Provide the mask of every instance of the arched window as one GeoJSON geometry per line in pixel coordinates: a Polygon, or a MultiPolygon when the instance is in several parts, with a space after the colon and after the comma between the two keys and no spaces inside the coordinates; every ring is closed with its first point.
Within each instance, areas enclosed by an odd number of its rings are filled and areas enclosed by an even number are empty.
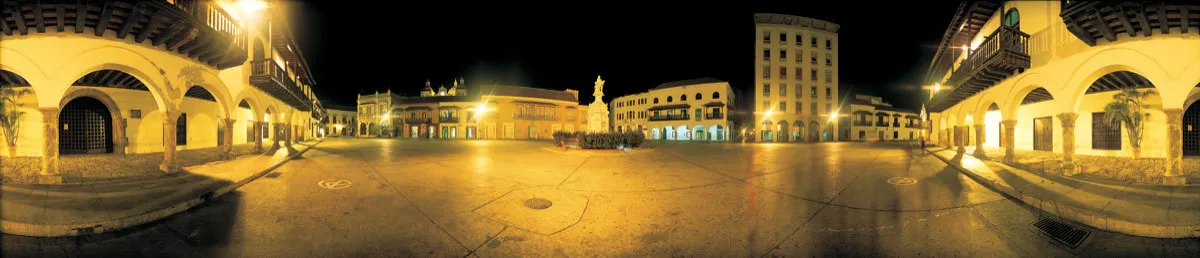
{"type": "Polygon", "coordinates": [[[668,96],[666,100],[667,103],[669,103],[673,101],[673,98],[670,96],[668,96]]]}
{"type": "Polygon", "coordinates": [[[657,104],[659,103],[659,99],[658,98],[654,98],[653,100],[653,104],[657,104]]]}
{"type": "Polygon", "coordinates": [[[702,99],[702,95],[701,93],[697,93],[695,96],[695,100],[700,100],[702,99]]]}
{"type": "Polygon", "coordinates": [[[1006,13],[1004,17],[1003,24],[1004,26],[1011,27],[1015,29],[1019,29],[1020,21],[1019,12],[1014,8],[1010,8],[1006,13]]]}
{"type": "Polygon", "coordinates": [[[687,94],[681,94],[680,100],[682,101],[686,101],[687,100],[686,95],[687,94]]]}
{"type": "Polygon", "coordinates": [[[719,96],[720,96],[719,92],[713,92],[712,97],[714,99],[718,99],[719,101],[719,96]]]}

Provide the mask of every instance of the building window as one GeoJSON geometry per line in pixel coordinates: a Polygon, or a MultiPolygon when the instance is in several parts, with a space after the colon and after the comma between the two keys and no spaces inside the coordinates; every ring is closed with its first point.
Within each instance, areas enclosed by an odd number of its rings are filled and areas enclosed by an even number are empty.
{"type": "Polygon", "coordinates": [[[720,96],[719,92],[713,92],[712,94],[712,98],[715,100],[719,100],[719,96],[720,96]]]}
{"type": "Polygon", "coordinates": [[[659,103],[659,99],[657,98],[653,98],[653,104],[657,104],[659,103]]]}
{"type": "Polygon", "coordinates": [[[1121,150],[1121,133],[1119,120],[1117,125],[1110,125],[1105,117],[1105,112],[1094,112],[1092,115],[1092,148],[1099,150],[1121,150]]]}
{"type": "Polygon", "coordinates": [[[680,101],[687,101],[687,99],[686,94],[681,94],[680,99],[680,101]]]}
{"type": "Polygon", "coordinates": [[[810,81],[816,81],[817,79],[817,71],[816,69],[812,69],[811,71],[810,69],[810,81]]]}
{"type": "Polygon", "coordinates": [[[187,145],[187,117],[186,113],[181,113],[177,119],[176,134],[176,145],[187,145]]]}
{"type": "Polygon", "coordinates": [[[813,86],[811,87],[810,88],[810,98],[817,98],[817,87],[813,86]]]}
{"type": "Polygon", "coordinates": [[[763,51],[764,59],[762,60],[767,60],[767,61],[771,60],[770,55],[771,57],[771,53],[770,49],[764,49],[763,51]]]}
{"type": "Polygon", "coordinates": [[[780,37],[779,37],[781,44],[782,44],[786,43],[787,36],[786,38],[786,33],[779,33],[780,37]]]}
{"type": "Polygon", "coordinates": [[[762,73],[763,78],[765,79],[769,79],[770,77],[770,72],[771,70],[769,65],[765,66],[763,66],[762,73]]]}
{"type": "Polygon", "coordinates": [[[815,51],[810,54],[810,63],[814,65],[818,64],[816,52],[815,51]]]}
{"type": "Polygon", "coordinates": [[[780,101],[779,103],[778,110],[781,112],[786,112],[786,102],[780,101]]]}
{"type": "Polygon", "coordinates": [[[832,50],[832,46],[831,41],[830,39],[826,39],[825,42],[825,48],[828,50],[832,50]]]}
{"type": "Polygon", "coordinates": [[[779,74],[779,78],[782,79],[786,79],[787,75],[787,67],[780,67],[779,74]]]}
{"type": "Polygon", "coordinates": [[[695,118],[697,118],[698,119],[703,117],[703,110],[699,108],[695,109],[694,110],[695,118]]]}
{"type": "Polygon", "coordinates": [[[695,100],[701,100],[702,98],[702,94],[700,93],[696,93],[695,96],[695,100]]]}
{"type": "Polygon", "coordinates": [[[811,47],[817,47],[817,37],[812,37],[810,43],[811,47]]]}
{"type": "Polygon", "coordinates": [[[763,86],[763,96],[765,97],[769,97],[771,92],[769,83],[764,83],[763,86]]]}
{"type": "Polygon", "coordinates": [[[817,107],[817,103],[811,103],[811,109],[810,111],[812,115],[817,115],[818,113],[817,107]]]}
{"type": "Polygon", "coordinates": [[[803,107],[802,103],[798,102],[796,102],[795,105],[795,112],[798,114],[803,112],[803,107]]]}
{"type": "Polygon", "coordinates": [[[832,71],[830,70],[826,70],[825,73],[825,82],[830,83],[832,82],[832,71]]]}
{"type": "Polygon", "coordinates": [[[831,88],[827,87],[825,89],[825,93],[826,99],[832,99],[832,95],[831,88]]]}
{"type": "Polygon", "coordinates": [[[802,58],[802,51],[796,51],[795,56],[795,63],[801,63],[803,59],[802,58]]]}
{"type": "Polygon", "coordinates": [[[787,85],[786,83],[782,83],[780,89],[780,96],[786,96],[787,92],[787,85]]]}
{"type": "Polygon", "coordinates": [[[802,80],[803,78],[802,74],[803,69],[799,67],[796,67],[794,71],[795,71],[795,79],[798,80],[802,80]]]}
{"type": "Polygon", "coordinates": [[[786,60],[787,55],[787,51],[786,49],[782,49],[781,51],[780,49],[780,59],[782,60],[786,60]]]}
{"type": "Polygon", "coordinates": [[[1003,26],[1011,27],[1015,29],[1019,29],[1020,22],[1018,10],[1014,8],[1010,8],[1007,12],[1004,19],[1003,26]]]}
{"type": "Polygon", "coordinates": [[[667,103],[671,103],[673,100],[674,99],[670,96],[668,96],[666,100],[667,103]]]}
{"type": "Polygon", "coordinates": [[[832,54],[826,54],[825,65],[828,66],[832,66],[832,58],[833,60],[832,54]]]}
{"type": "Polygon", "coordinates": [[[770,105],[769,101],[763,101],[762,104],[762,109],[760,110],[769,110],[770,106],[770,105]]]}
{"type": "Polygon", "coordinates": [[[763,34],[763,43],[770,43],[771,37],[769,36],[772,34],[768,31],[764,31],[763,34]]]}
{"type": "Polygon", "coordinates": [[[795,44],[797,45],[801,45],[803,41],[803,38],[801,34],[796,34],[795,37],[795,44]]]}

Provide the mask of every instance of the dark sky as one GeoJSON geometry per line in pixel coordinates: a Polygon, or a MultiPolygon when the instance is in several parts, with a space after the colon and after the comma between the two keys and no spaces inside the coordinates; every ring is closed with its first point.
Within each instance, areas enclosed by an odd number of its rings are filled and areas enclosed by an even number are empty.
{"type": "Polygon", "coordinates": [[[316,91],[323,102],[353,106],[356,94],[390,88],[406,95],[415,95],[427,78],[433,79],[434,88],[458,75],[465,75],[469,84],[489,82],[553,89],[578,89],[583,103],[591,103],[591,88],[597,74],[605,78],[606,99],[646,90],[664,82],[710,76],[727,81],[744,93],[753,90],[755,41],[753,12],[769,12],[805,16],[839,23],[841,92],[875,94],[902,108],[920,109],[919,82],[958,3],[929,4],[914,12],[910,1],[874,1],[869,6],[860,1],[827,1],[823,3],[755,4],[753,8],[724,6],[670,6],[656,7],[613,5],[606,7],[547,6],[555,11],[534,10],[528,6],[458,6],[422,7],[398,0],[394,3],[352,4],[342,1],[292,2],[300,18],[294,26],[317,83],[316,91]]]}

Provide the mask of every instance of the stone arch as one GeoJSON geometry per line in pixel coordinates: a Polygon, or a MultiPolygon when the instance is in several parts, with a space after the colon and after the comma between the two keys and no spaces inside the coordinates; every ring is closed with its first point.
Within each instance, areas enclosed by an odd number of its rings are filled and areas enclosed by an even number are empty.
{"type": "Polygon", "coordinates": [[[1071,110],[1071,112],[1078,112],[1080,101],[1087,90],[1095,81],[1108,74],[1120,71],[1129,71],[1145,77],[1152,83],[1169,81],[1170,76],[1159,62],[1144,53],[1126,48],[1114,48],[1101,51],[1084,59],[1076,69],[1070,73],[1062,91],[1065,102],[1059,102],[1056,106],[1063,107],[1062,110],[1071,110]]]}
{"type": "Polygon", "coordinates": [[[1056,98],[1052,98],[1059,95],[1057,93],[1039,84],[1030,83],[1031,84],[1022,85],[1012,91],[1012,93],[1005,97],[1005,104],[1001,108],[1001,113],[1005,116],[1004,119],[1016,119],[1018,110],[1028,96],[1035,91],[1044,91],[1052,97],[1051,101],[1057,102],[1056,98]]]}
{"type": "Polygon", "coordinates": [[[97,100],[106,106],[112,119],[112,131],[113,153],[120,154],[126,154],[125,148],[128,142],[125,133],[125,126],[126,122],[116,101],[112,99],[109,95],[99,90],[87,88],[71,87],[59,102],[57,108],[61,111],[71,101],[81,97],[87,97],[97,100]]]}
{"type": "Polygon", "coordinates": [[[35,102],[33,108],[35,109],[45,102],[38,98],[38,87],[46,87],[47,83],[45,79],[46,75],[39,65],[25,54],[10,48],[0,47],[0,70],[8,71],[14,75],[19,77],[30,85],[30,90],[34,96],[35,102]]]}
{"type": "MultiPolygon", "coordinates": [[[[166,111],[170,107],[174,107],[173,98],[168,98],[166,92],[175,92],[182,95],[178,90],[165,88],[168,83],[165,76],[167,71],[148,58],[131,50],[122,47],[108,46],[85,51],[66,62],[60,71],[58,78],[69,80],[73,81],[91,72],[102,70],[116,70],[130,75],[142,82],[148,88],[160,111],[166,111]],[[109,60],[122,60],[118,63],[109,62],[109,60]]],[[[67,91],[65,87],[57,92],[47,92],[50,94],[39,94],[39,103],[53,103],[67,91]]],[[[58,82],[68,85],[72,82],[58,82]]]]}
{"type": "Polygon", "coordinates": [[[776,141],[785,141],[783,142],[791,141],[790,137],[791,133],[790,133],[792,129],[788,126],[791,126],[787,120],[780,120],[775,124],[778,126],[776,132],[777,137],[776,141]]]}
{"type": "Polygon", "coordinates": [[[200,68],[186,68],[181,76],[195,81],[189,81],[187,87],[175,102],[182,106],[184,98],[188,97],[187,93],[191,91],[195,87],[199,87],[208,92],[215,100],[219,109],[219,117],[228,117],[233,114],[231,111],[235,106],[230,102],[232,98],[227,87],[219,77],[204,69],[200,68]]]}

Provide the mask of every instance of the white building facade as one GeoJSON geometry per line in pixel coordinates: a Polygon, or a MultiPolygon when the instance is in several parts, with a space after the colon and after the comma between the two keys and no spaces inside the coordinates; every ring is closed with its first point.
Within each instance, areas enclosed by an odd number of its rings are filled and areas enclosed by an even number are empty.
{"type": "Polygon", "coordinates": [[[632,131],[645,133],[647,139],[660,140],[701,141],[729,141],[727,130],[732,126],[728,114],[735,106],[735,95],[729,83],[711,78],[694,79],[664,83],[646,92],[618,97],[610,103],[612,127],[612,132],[627,132],[632,131]]]}
{"type": "Polygon", "coordinates": [[[880,97],[864,95],[855,95],[855,98],[849,101],[849,123],[841,125],[844,131],[843,135],[848,135],[851,141],[881,141],[904,140],[917,140],[921,135],[921,124],[919,113],[894,107],[890,104],[883,101],[880,97]]]}
{"type": "Polygon", "coordinates": [[[761,13],[754,16],[756,33],[755,55],[754,112],[755,129],[758,142],[810,142],[835,140],[838,124],[829,117],[835,116],[839,106],[838,91],[838,24],[799,16],[761,13]]]}

